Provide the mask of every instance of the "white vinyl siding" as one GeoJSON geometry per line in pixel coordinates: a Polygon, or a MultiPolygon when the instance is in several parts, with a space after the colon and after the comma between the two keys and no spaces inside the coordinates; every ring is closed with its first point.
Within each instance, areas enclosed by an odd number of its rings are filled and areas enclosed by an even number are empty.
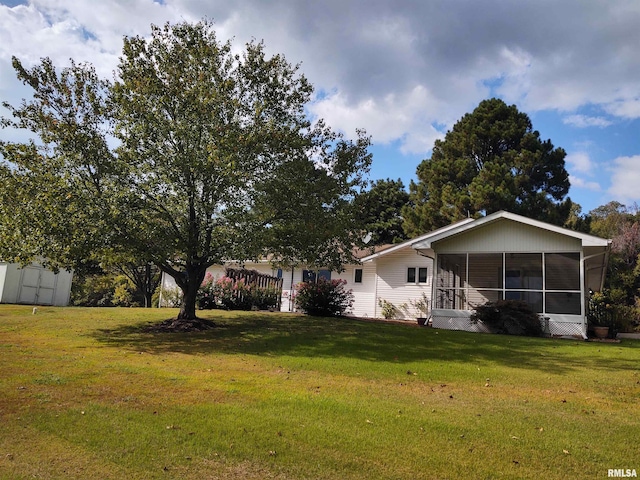
{"type": "Polygon", "coordinates": [[[498,222],[488,224],[450,238],[441,240],[433,244],[436,251],[440,253],[508,252],[564,252],[581,250],[581,241],[575,238],[505,219],[498,222]]]}
{"type": "Polygon", "coordinates": [[[431,284],[430,280],[433,270],[433,262],[431,258],[420,256],[412,247],[408,246],[376,259],[377,265],[377,274],[376,311],[376,317],[382,317],[381,309],[378,305],[378,298],[393,304],[398,310],[398,318],[410,320],[424,315],[412,309],[409,302],[420,300],[423,293],[431,300],[431,284]],[[420,268],[427,268],[427,283],[417,283],[420,268]],[[408,268],[416,268],[416,282],[411,283],[407,282],[408,268]],[[406,306],[407,310],[401,309],[402,304],[406,306]]]}
{"type": "Polygon", "coordinates": [[[340,273],[332,272],[332,278],[346,281],[345,289],[352,290],[354,297],[353,308],[346,313],[356,317],[370,318],[375,317],[376,313],[375,308],[376,301],[375,297],[376,275],[376,266],[375,262],[368,262],[361,265],[346,265],[344,271],[340,273]],[[355,269],[362,269],[362,283],[356,283],[355,281],[355,269]]]}

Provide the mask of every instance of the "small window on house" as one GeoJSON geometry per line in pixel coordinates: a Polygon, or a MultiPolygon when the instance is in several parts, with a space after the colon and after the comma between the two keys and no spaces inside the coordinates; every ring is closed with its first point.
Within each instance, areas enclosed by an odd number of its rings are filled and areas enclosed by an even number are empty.
{"type": "Polygon", "coordinates": [[[362,269],[358,268],[355,269],[354,278],[354,283],[362,283],[363,273],[362,269]]]}
{"type": "Polygon", "coordinates": [[[331,280],[331,271],[329,270],[319,270],[317,276],[318,279],[323,279],[327,281],[331,280]]]}
{"type": "Polygon", "coordinates": [[[418,282],[421,283],[427,283],[428,276],[427,275],[427,268],[419,268],[418,271],[418,282]]]}
{"type": "Polygon", "coordinates": [[[316,280],[316,272],[312,270],[303,270],[302,274],[302,278],[303,282],[307,282],[314,283],[316,280]]]}
{"type": "Polygon", "coordinates": [[[409,267],[407,270],[407,283],[415,283],[416,279],[416,268],[414,267],[409,267]]]}
{"type": "Polygon", "coordinates": [[[303,282],[315,283],[319,279],[323,279],[328,281],[331,280],[331,270],[320,270],[316,271],[314,270],[303,270],[303,282]]]}
{"type": "Polygon", "coordinates": [[[280,267],[277,271],[277,278],[281,279],[283,276],[283,271],[280,267]]]}

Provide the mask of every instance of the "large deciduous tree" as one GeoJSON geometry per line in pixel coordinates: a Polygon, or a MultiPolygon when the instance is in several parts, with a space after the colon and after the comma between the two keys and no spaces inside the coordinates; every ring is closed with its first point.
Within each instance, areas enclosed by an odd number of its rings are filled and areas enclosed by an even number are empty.
{"type": "Polygon", "coordinates": [[[219,42],[209,21],[153,27],[150,38],[126,37],[114,81],[99,79],[91,65],[73,63],[58,73],[49,59],[28,70],[14,57],[14,66],[20,79],[33,88],[34,98],[16,107],[5,104],[12,114],[3,124],[30,130],[39,138],[27,144],[3,143],[0,147],[4,160],[0,162],[0,223],[3,233],[0,243],[0,258],[25,262],[39,256],[55,267],[73,267],[76,262],[124,256],[151,262],[173,277],[185,296],[178,320],[195,320],[196,294],[208,266],[228,260],[243,260],[269,255],[281,261],[316,260],[336,269],[350,257],[352,234],[348,227],[357,227],[349,205],[363,186],[370,161],[368,137],[359,131],[356,141],[345,140],[320,121],[311,123],[304,109],[314,90],[305,77],[281,55],[267,56],[262,42],[251,42],[237,55],[229,42],[219,42]],[[299,239],[310,232],[296,223],[305,212],[313,212],[312,225],[318,225],[310,245],[299,239]],[[325,253],[324,258],[312,258],[315,252],[325,253]]]}
{"type": "Polygon", "coordinates": [[[564,200],[569,188],[569,180],[564,161],[566,154],[563,149],[554,147],[550,140],[543,141],[526,114],[518,111],[515,105],[508,106],[500,99],[483,100],[473,112],[462,117],[446,135],[444,139],[435,142],[431,158],[421,162],[417,169],[418,181],[410,184],[411,205],[403,210],[405,231],[411,236],[418,235],[469,216],[475,217],[501,210],[506,210],[540,220],[562,225],[568,216],[571,205],[570,199],[564,200]]]}

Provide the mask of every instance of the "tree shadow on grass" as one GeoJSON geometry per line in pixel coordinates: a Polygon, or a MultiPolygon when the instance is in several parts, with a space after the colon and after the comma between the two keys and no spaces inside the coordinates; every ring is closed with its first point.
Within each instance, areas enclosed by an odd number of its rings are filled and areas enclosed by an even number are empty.
{"type": "Polygon", "coordinates": [[[595,345],[577,341],[484,334],[421,328],[416,326],[342,318],[323,318],[273,313],[251,313],[228,317],[215,317],[216,328],[207,331],[186,333],[148,333],[148,323],[96,330],[90,335],[103,344],[156,354],[177,353],[196,355],[218,354],[281,355],[315,358],[354,358],[363,360],[408,363],[427,361],[482,364],[488,362],[517,368],[534,369],[551,373],[566,373],[578,368],[592,368],[618,370],[624,369],[637,371],[640,358],[640,342],[595,345]]]}

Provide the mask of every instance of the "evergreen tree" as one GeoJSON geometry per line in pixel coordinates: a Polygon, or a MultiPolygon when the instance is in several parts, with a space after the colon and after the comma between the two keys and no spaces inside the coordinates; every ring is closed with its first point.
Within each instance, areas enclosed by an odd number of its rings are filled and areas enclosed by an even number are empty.
{"type": "Polygon", "coordinates": [[[564,160],[567,153],[561,148],[555,148],[550,140],[543,141],[526,114],[518,111],[515,105],[508,106],[500,99],[483,100],[472,113],[464,115],[446,135],[444,140],[436,140],[431,158],[423,160],[417,168],[418,182],[410,182],[411,204],[403,209],[405,232],[410,236],[416,236],[467,217],[477,217],[504,210],[560,225],[564,224],[571,207],[570,199],[563,200],[570,187],[564,160]]]}
{"type": "Polygon", "coordinates": [[[402,242],[408,238],[403,229],[402,209],[409,203],[409,195],[401,179],[395,180],[385,179],[374,182],[369,190],[359,195],[356,201],[356,208],[361,219],[364,224],[364,229],[373,235],[369,245],[382,245],[402,242]]]}

